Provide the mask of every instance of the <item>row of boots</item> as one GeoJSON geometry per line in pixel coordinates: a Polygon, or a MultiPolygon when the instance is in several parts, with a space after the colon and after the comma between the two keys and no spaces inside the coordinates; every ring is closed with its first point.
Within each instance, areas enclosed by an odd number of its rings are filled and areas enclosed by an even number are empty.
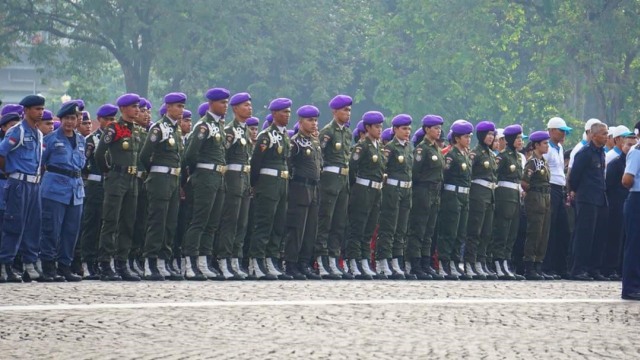
{"type": "Polygon", "coordinates": [[[0,265],[0,283],[9,282],[13,283],[30,282],[34,281],[41,282],[74,282],[81,281],[82,277],[72,272],[71,267],[54,261],[39,261],[35,263],[25,263],[20,265],[17,270],[12,264],[4,264],[0,265]]]}

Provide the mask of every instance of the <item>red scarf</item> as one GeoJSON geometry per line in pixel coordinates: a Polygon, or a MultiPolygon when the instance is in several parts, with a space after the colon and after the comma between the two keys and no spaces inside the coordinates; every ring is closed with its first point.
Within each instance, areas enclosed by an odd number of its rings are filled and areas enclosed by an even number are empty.
{"type": "Polygon", "coordinates": [[[116,133],[113,141],[116,141],[122,138],[130,138],[132,133],[128,126],[119,124],[120,123],[116,123],[115,126],[116,133]]]}

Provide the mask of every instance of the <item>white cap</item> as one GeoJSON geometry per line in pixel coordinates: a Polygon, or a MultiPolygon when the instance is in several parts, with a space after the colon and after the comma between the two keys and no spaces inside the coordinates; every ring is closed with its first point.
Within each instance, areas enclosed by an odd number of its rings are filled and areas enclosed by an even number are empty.
{"type": "Polygon", "coordinates": [[[634,133],[630,131],[630,129],[623,125],[613,127],[613,129],[610,128],[609,132],[612,136],[614,138],[622,136],[623,137],[633,136],[635,134],[634,133]]]}
{"type": "Polygon", "coordinates": [[[497,128],[496,131],[496,138],[499,139],[504,137],[504,129],[502,128],[497,128]]]}
{"type": "Polygon", "coordinates": [[[590,131],[591,128],[594,124],[601,123],[601,121],[597,119],[593,118],[592,118],[588,120],[585,125],[585,131],[590,131]]]}
{"type": "Polygon", "coordinates": [[[608,136],[610,137],[614,137],[613,134],[615,131],[617,127],[615,126],[609,126],[608,129],[608,136]]]}
{"type": "Polygon", "coordinates": [[[548,121],[547,125],[547,129],[559,129],[566,132],[570,132],[573,128],[568,127],[564,119],[563,119],[559,117],[553,117],[548,121]]]}

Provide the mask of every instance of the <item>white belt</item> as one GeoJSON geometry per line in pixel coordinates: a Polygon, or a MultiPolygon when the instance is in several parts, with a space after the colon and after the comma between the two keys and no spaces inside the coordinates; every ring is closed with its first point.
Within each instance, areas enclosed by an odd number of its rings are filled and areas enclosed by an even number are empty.
{"type": "Polygon", "coordinates": [[[519,184],[513,182],[503,181],[499,181],[497,185],[499,187],[504,187],[516,190],[519,190],[519,184]]]}
{"type": "Polygon", "coordinates": [[[393,186],[398,186],[402,188],[411,188],[412,186],[412,182],[410,181],[402,181],[394,179],[388,179],[387,178],[386,183],[393,186]]]}
{"type": "Polygon", "coordinates": [[[143,171],[138,171],[136,175],[138,178],[143,179],[145,175],[145,172],[143,171]]]}
{"type": "Polygon", "coordinates": [[[250,173],[250,165],[235,164],[231,164],[227,165],[227,171],[234,171],[250,173]]]}
{"type": "Polygon", "coordinates": [[[493,190],[494,189],[497,187],[497,184],[493,183],[494,182],[487,181],[483,179],[475,179],[471,182],[482,186],[493,190]]]}
{"type": "Polygon", "coordinates": [[[180,168],[175,168],[164,166],[152,166],[149,172],[160,173],[168,174],[172,175],[177,176],[180,174],[180,168]]]}
{"type": "Polygon", "coordinates": [[[87,180],[100,182],[101,180],[102,182],[102,177],[101,175],[93,174],[89,174],[88,173],[87,180]]]}
{"type": "Polygon", "coordinates": [[[205,169],[215,171],[222,173],[226,172],[227,168],[225,165],[221,165],[210,163],[197,163],[195,168],[205,169]]]}
{"type": "Polygon", "coordinates": [[[36,175],[30,175],[16,172],[10,174],[9,177],[14,179],[28,181],[26,182],[33,183],[39,183],[40,181],[40,176],[36,175]]]}
{"type": "Polygon", "coordinates": [[[357,177],[356,179],[356,183],[364,186],[371,187],[375,189],[381,189],[382,187],[382,182],[378,182],[370,180],[357,177]]]}
{"type": "Polygon", "coordinates": [[[339,174],[345,176],[349,175],[349,169],[347,168],[343,168],[336,166],[327,166],[323,168],[323,171],[328,172],[339,174]]]}
{"type": "Polygon", "coordinates": [[[456,192],[464,194],[468,194],[470,189],[471,188],[466,187],[453,185],[449,184],[444,184],[443,188],[444,190],[456,192]]]}
{"type": "Polygon", "coordinates": [[[280,177],[284,179],[288,179],[289,172],[285,170],[280,170],[267,168],[264,168],[260,169],[260,174],[272,176],[276,177],[280,177]]]}

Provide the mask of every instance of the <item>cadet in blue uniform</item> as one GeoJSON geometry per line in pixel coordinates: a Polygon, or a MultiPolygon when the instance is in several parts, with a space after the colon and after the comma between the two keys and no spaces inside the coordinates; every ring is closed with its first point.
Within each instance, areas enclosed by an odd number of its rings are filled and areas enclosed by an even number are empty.
{"type": "Polygon", "coordinates": [[[4,139],[0,144],[0,169],[9,176],[4,188],[6,204],[2,234],[2,243],[0,247],[0,281],[15,282],[22,282],[22,276],[14,272],[12,265],[19,248],[22,250],[25,273],[29,279],[44,279],[40,270],[34,267],[38,257],[39,245],[40,219],[41,208],[39,192],[40,186],[40,171],[42,155],[42,133],[36,128],[43,115],[45,101],[44,97],[36,95],[28,95],[20,103],[24,108],[24,120],[10,129],[4,139]]]}
{"type": "MultiPolygon", "coordinates": [[[[15,113],[8,113],[4,115],[0,118],[0,141],[4,138],[7,131],[17,123],[22,120],[20,116],[17,112],[15,113]]],[[[6,204],[4,197],[4,187],[6,183],[7,177],[5,173],[0,173],[0,230],[2,226],[6,204]]],[[[1,243],[1,231],[0,233],[0,245],[1,243]]],[[[2,280],[0,277],[0,281],[2,280]]]]}
{"type": "Polygon", "coordinates": [[[629,300],[640,300],[640,262],[637,261],[640,256],[640,145],[636,145],[627,155],[626,166],[622,180],[622,184],[630,190],[624,206],[624,225],[627,236],[624,246],[624,250],[622,272],[622,298],[629,300]]]}
{"type": "Polygon", "coordinates": [[[42,180],[41,200],[42,204],[42,223],[41,250],[40,257],[44,274],[49,277],[55,277],[55,261],[57,260],[58,274],[64,277],[65,281],[81,281],[82,277],[71,272],[71,264],[73,260],[75,244],[79,234],[83,204],[84,190],[81,173],[85,163],[85,138],[75,132],[77,104],[70,103],[62,107],[57,114],[62,123],[61,127],[44,138],[44,150],[41,163],[47,168],[42,180]]]}

